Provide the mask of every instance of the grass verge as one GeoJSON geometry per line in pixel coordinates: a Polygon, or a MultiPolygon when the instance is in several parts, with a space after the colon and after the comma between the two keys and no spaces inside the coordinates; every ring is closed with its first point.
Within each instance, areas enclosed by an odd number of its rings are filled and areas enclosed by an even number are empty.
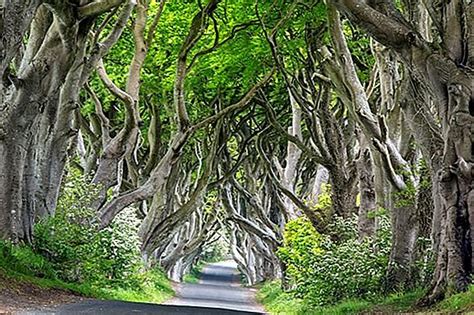
{"type": "Polygon", "coordinates": [[[474,312],[474,286],[473,284],[467,292],[457,294],[450,297],[429,309],[419,309],[414,306],[417,300],[422,297],[423,292],[419,290],[412,292],[391,295],[387,297],[372,301],[360,300],[346,300],[332,306],[316,308],[310,306],[302,299],[295,298],[293,294],[281,291],[280,281],[276,281],[267,283],[260,287],[256,298],[264,305],[266,310],[271,314],[297,315],[302,314],[310,314],[314,315],[333,314],[393,314],[401,312],[415,312],[419,314],[436,312],[443,314],[450,314],[454,313],[459,314],[474,312]]]}
{"type": "Polygon", "coordinates": [[[172,297],[174,293],[170,282],[162,271],[158,269],[150,270],[134,276],[138,278],[139,282],[139,286],[128,287],[116,282],[111,281],[107,283],[102,282],[96,283],[67,283],[56,277],[54,267],[43,257],[33,252],[29,246],[13,246],[2,243],[0,246],[0,275],[3,280],[0,284],[0,288],[7,285],[8,281],[26,283],[42,288],[53,288],[68,291],[86,297],[102,299],[109,299],[139,302],[149,302],[160,303],[172,297]]]}
{"type": "Polygon", "coordinates": [[[183,280],[185,283],[189,283],[193,284],[198,283],[200,279],[200,275],[207,262],[203,261],[199,261],[196,265],[192,267],[189,273],[184,276],[183,280]]]}
{"type": "Polygon", "coordinates": [[[467,292],[459,293],[451,296],[447,298],[437,305],[437,310],[446,310],[452,312],[461,313],[465,313],[474,314],[474,284],[469,287],[469,289],[467,292]]]}
{"type": "Polygon", "coordinates": [[[264,285],[260,287],[258,287],[257,298],[258,301],[263,304],[267,312],[271,314],[286,314],[290,315],[295,314],[303,314],[305,310],[305,304],[302,299],[295,298],[292,294],[282,291],[281,286],[279,281],[275,281],[262,284],[264,285]]]}

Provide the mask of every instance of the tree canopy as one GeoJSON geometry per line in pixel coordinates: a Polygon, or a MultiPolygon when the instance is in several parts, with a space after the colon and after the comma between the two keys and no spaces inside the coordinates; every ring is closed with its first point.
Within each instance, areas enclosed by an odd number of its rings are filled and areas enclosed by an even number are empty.
{"type": "MultiPolygon", "coordinates": [[[[161,265],[172,279],[181,279],[208,245],[224,238],[249,284],[281,277],[285,289],[318,287],[332,262],[324,252],[340,256],[345,251],[367,255],[367,265],[357,265],[361,274],[366,275],[365,266],[375,270],[377,282],[364,283],[365,291],[348,289],[329,301],[376,292],[391,292],[421,286],[428,289],[422,303],[431,304],[454,292],[465,291],[472,282],[474,259],[473,127],[474,123],[474,5],[471,1],[313,0],[304,1],[138,0],[14,1],[0,1],[1,58],[0,140],[0,238],[17,243],[34,243],[36,222],[58,216],[58,198],[74,175],[90,193],[83,207],[91,211],[95,229],[105,230],[125,215],[138,221],[140,227],[129,232],[139,237],[141,255],[148,265],[161,265]]],[[[345,270],[349,272],[351,261],[342,259],[345,270]]]]}

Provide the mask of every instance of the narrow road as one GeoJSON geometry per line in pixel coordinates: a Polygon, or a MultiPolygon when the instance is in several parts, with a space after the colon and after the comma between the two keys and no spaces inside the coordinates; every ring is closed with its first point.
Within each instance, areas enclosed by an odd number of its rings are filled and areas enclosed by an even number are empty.
{"type": "Polygon", "coordinates": [[[235,262],[231,261],[215,263],[206,266],[201,273],[200,281],[196,284],[191,284],[183,283],[178,285],[177,292],[177,296],[166,304],[170,305],[187,306],[197,306],[211,308],[219,307],[217,308],[236,310],[241,311],[243,315],[247,312],[263,313],[263,308],[256,303],[254,289],[243,288],[240,284],[240,277],[235,262]]]}
{"type": "Polygon", "coordinates": [[[263,310],[255,301],[253,290],[241,287],[239,281],[239,276],[234,262],[229,261],[219,263],[211,264],[205,267],[202,273],[200,282],[197,284],[178,284],[177,296],[163,305],[143,303],[137,303],[117,301],[106,301],[92,300],[71,304],[64,305],[50,311],[39,311],[19,312],[15,314],[52,314],[71,315],[76,314],[109,315],[143,314],[166,315],[254,315],[263,314],[263,310]]]}

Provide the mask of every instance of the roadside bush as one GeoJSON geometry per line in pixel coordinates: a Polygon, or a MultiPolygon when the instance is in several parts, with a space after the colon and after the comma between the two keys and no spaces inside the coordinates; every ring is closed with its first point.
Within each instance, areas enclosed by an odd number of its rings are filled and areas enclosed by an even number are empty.
{"type": "Polygon", "coordinates": [[[305,217],[300,217],[288,222],[285,227],[284,238],[284,245],[280,247],[277,253],[278,257],[286,264],[286,271],[289,277],[290,284],[294,286],[299,290],[305,291],[305,287],[306,277],[311,274],[314,267],[315,257],[321,255],[322,251],[321,246],[324,237],[317,232],[309,221],[305,217]]]}
{"type": "Polygon", "coordinates": [[[333,211],[331,197],[331,184],[321,184],[321,190],[316,200],[306,200],[306,204],[311,208],[315,216],[318,220],[320,222],[320,226],[323,227],[327,226],[332,219],[332,213],[333,211]]]}
{"type": "Polygon", "coordinates": [[[134,286],[138,280],[134,276],[140,267],[140,260],[139,239],[137,234],[139,222],[134,213],[133,209],[129,209],[120,214],[108,228],[98,231],[94,212],[87,207],[96,195],[97,188],[92,185],[88,185],[86,180],[77,172],[71,171],[66,179],[66,183],[62,190],[55,215],[40,221],[35,227],[35,234],[34,249],[49,260],[54,265],[60,279],[71,282],[82,282],[105,283],[119,282],[123,286],[134,286]]]}
{"type": "Polygon", "coordinates": [[[334,217],[332,221],[328,224],[325,235],[326,234],[332,238],[330,239],[337,243],[342,243],[346,241],[356,239],[358,235],[357,226],[356,222],[357,218],[355,217],[349,220],[345,219],[341,217],[334,217]]]}
{"type": "Polygon", "coordinates": [[[356,298],[368,298],[378,295],[381,291],[383,281],[386,271],[390,249],[389,219],[384,216],[379,218],[379,231],[374,237],[361,240],[357,239],[355,231],[351,231],[351,227],[356,228],[355,221],[350,222],[339,219],[334,221],[329,228],[333,231],[344,231],[345,237],[336,243],[328,235],[320,235],[306,219],[299,218],[289,222],[286,227],[284,237],[284,246],[279,249],[278,255],[287,266],[287,272],[294,287],[294,293],[296,297],[304,299],[309,305],[316,306],[332,304],[343,299],[356,298]]]}

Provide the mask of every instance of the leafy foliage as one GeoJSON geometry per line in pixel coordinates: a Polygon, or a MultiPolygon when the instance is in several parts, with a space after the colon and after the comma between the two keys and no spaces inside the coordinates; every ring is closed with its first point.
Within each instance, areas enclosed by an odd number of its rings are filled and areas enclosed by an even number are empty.
{"type": "Polygon", "coordinates": [[[97,228],[94,214],[88,207],[96,191],[96,187],[86,183],[84,178],[76,169],[70,169],[61,193],[56,214],[37,223],[35,227],[35,238],[33,246],[19,246],[0,241],[0,274],[43,287],[50,287],[70,290],[88,296],[100,298],[147,302],[161,302],[173,295],[173,290],[165,274],[157,267],[145,271],[141,262],[138,233],[138,220],[133,209],[128,209],[116,218],[111,226],[100,231],[97,228]]]}
{"type": "Polygon", "coordinates": [[[346,236],[336,242],[331,240],[328,236],[318,234],[307,220],[299,218],[289,222],[286,227],[284,236],[285,240],[283,247],[279,249],[278,255],[287,266],[287,271],[294,288],[293,292],[296,297],[302,298],[311,306],[332,304],[340,300],[351,298],[367,298],[377,296],[381,290],[387,266],[390,249],[390,240],[389,223],[387,217],[379,217],[379,232],[373,237],[362,240],[356,239],[355,222],[348,222],[341,219],[335,221],[331,227],[333,231],[342,231],[346,236]]]}
{"type": "Polygon", "coordinates": [[[54,265],[41,255],[35,252],[28,246],[16,246],[6,242],[0,242],[0,279],[0,289],[4,285],[3,280],[7,279],[6,285],[10,285],[10,282],[27,282],[29,286],[38,286],[42,288],[57,288],[79,293],[80,295],[106,299],[114,299],[141,302],[154,302],[159,303],[167,299],[173,295],[173,290],[165,274],[160,269],[154,269],[136,274],[137,286],[125,288],[115,283],[101,284],[86,282],[82,283],[66,282],[59,279],[54,265]]]}
{"type": "Polygon", "coordinates": [[[137,235],[139,222],[131,208],[118,216],[111,226],[99,231],[95,222],[95,214],[87,206],[94,194],[95,187],[85,184],[83,177],[71,170],[60,197],[56,214],[39,222],[35,227],[35,237],[34,248],[51,262],[57,271],[58,276],[65,281],[78,282],[88,282],[107,283],[119,280],[123,285],[135,285],[139,281],[131,276],[139,271],[140,265],[139,239],[137,235]]]}
{"type": "Polygon", "coordinates": [[[312,200],[306,200],[307,204],[312,208],[322,225],[325,226],[331,223],[333,219],[332,216],[333,210],[332,205],[331,188],[331,184],[322,184],[320,193],[319,193],[316,201],[312,200]]]}
{"type": "Polygon", "coordinates": [[[206,246],[204,246],[203,250],[200,256],[200,259],[207,262],[216,262],[224,260],[229,254],[229,247],[227,243],[222,239],[219,239],[213,243],[206,246]]]}
{"type": "Polygon", "coordinates": [[[323,237],[319,234],[316,231],[312,225],[307,219],[301,217],[288,222],[285,228],[284,239],[284,246],[278,249],[278,257],[286,264],[287,272],[290,276],[292,281],[298,287],[303,284],[307,275],[310,274],[313,267],[313,257],[314,257],[322,253],[321,244],[323,237]]]}

